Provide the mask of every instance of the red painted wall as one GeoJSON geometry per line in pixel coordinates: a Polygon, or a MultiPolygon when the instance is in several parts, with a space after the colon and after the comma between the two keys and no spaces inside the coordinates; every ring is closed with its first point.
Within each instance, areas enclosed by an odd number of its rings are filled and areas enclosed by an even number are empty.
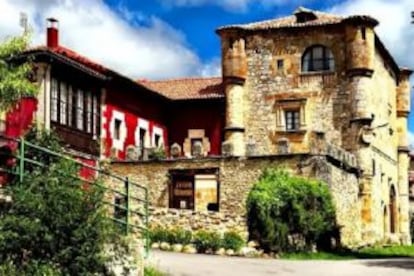
{"type": "MultiPolygon", "coordinates": [[[[111,148],[114,147],[113,130],[111,130],[111,122],[114,117],[114,113],[121,113],[125,119],[124,121],[126,129],[126,136],[120,151],[118,148],[118,159],[123,160],[126,158],[126,153],[127,147],[131,145],[136,146],[140,146],[136,143],[135,134],[140,120],[148,121],[148,127],[149,137],[152,137],[155,126],[163,130],[163,135],[164,145],[168,147],[168,136],[167,129],[162,119],[163,102],[159,101],[159,99],[154,99],[143,97],[137,92],[134,92],[138,94],[124,93],[120,93],[114,90],[107,90],[106,101],[104,107],[103,122],[104,142],[105,148],[103,153],[105,157],[110,157],[111,153],[111,148]]],[[[149,146],[156,146],[152,144],[149,146]]]]}
{"type": "MultiPolygon", "coordinates": [[[[32,97],[27,97],[21,99],[18,104],[6,114],[6,119],[5,136],[12,138],[17,138],[24,134],[31,126],[34,119],[35,113],[37,109],[37,99],[32,97]]],[[[12,150],[16,149],[16,143],[11,143],[12,150]]]]}
{"type": "Polygon", "coordinates": [[[221,145],[223,141],[224,113],[224,102],[218,100],[214,101],[215,100],[209,101],[204,100],[200,102],[196,101],[184,101],[179,103],[175,103],[170,111],[171,117],[169,121],[169,144],[178,143],[182,147],[185,139],[187,138],[189,129],[205,129],[206,136],[210,139],[211,148],[209,155],[221,155],[221,145]]]}

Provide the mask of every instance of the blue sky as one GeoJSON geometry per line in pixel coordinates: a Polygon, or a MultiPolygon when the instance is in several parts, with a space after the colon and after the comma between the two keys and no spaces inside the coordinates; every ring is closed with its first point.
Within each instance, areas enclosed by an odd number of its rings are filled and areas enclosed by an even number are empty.
{"type": "Polygon", "coordinates": [[[325,10],[329,9],[341,1],[333,0],[287,1],[277,1],[273,4],[268,1],[263,1],[262,5],[259,1],[227,1],[229,4],[224,1],[195,1],[141,0],[126,0],[122,1],[114,0],[105,0],[106,3],[119,12],[120,6],[132,12],[140,12],[140,19],[134,18],[136,24],[151,24],[147,21],[152,15],[160,18],[174,28],[181,31],[184,35],[188,44],[202,60],[203,62],[207,62],[221,55],[218,36],[215,33],[215,29],[220,26],[237,23],[245,23],[269,19],[291,14],[298,6],[303,5],[310,8],[320,10],[325,10]],[[246,6],[242,3],[247,3],[246,6]]]}
{"type": "MultiPolygon", "coordinates": [[[[217,27],[229,24],[249,22],[268,19],[290,14],[300,5],[309,8],[342,15],[359,14],[368,14],[381,21],[376,31],[399,65],[414,68],[414,25],[410,24],[411,20],[410,16],[414,6],[414,0],[237,0],[0,0],[0,38],[21,33],[22,29],[19,25],[20,12],[26,13],[33,33],[33,45],[45,44],[45,18],[54,17],[59,20],[60,43],[92,59],[133,78],[161,79],[191,76],[220,76],[220,47],[218,37],[214,32],[217,27]]],[[[414,114],[412,113],[409,120],[410,140],[414,145],[414,114]]]]}

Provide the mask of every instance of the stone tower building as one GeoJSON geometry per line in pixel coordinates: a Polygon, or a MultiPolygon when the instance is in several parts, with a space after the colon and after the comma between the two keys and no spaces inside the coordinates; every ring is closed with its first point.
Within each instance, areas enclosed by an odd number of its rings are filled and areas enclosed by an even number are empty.
{"type": "Polygon", "coordinates": [[[407,120],[410,104],[409,70],[399,67],[374,31],[378,21],[368,16],[340,17],[299,7],[292,16],[242,25],[232,25],[219,28],[217,32],[221,39],[223,80],[226,98],[225,144],[229,146],[235,156],[312,153],[339,150],[343,154],[348,154],[350,163],[356,162],[360,170],[359,185],[359,205],[354,207],[361,210],[362,239],[367,242],[376,241],[383,237],[409,242],[408,205],[408,163],[407,120]]]}

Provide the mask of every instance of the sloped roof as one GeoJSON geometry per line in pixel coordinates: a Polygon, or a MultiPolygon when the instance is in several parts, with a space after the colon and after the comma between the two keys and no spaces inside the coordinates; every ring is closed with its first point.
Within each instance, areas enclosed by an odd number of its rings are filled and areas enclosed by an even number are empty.
{"type": "Polygon", "coordinates": [[[339,24],[346,20],[361,20],[368,21],[375,25],[379,22],[373,18],[369,16],[353,16],[345,17],[313,10],[308,9],[303,7],[299,7],[292,15],[284,17],[256,22],[245,24],[237,24],[224,26],[217,29],[217,32],[220,33],[221,31],[235,29],[249,31],[268,30],[272,29],[291,28],[305,27],[316,26],[321,26],[328,25],[339,24]],[[302,15],[309,15],[307,20],[302,21],[298,19],[298,15],[302,15]]]}
{"type": "Polygon", "coordinates": [[[27,52],[38,51],[46,51],[54,53],[65,56],[66,57],[82,64],[88,67],[88,68],[96,70],[102,73],[109,71],[109,69],[99,63],[92,60],[70,49],[63,46],[52,47],[42,46],[39,46],[28,49],[27,52]]]}
{"type": "Polygon", "coordinates": [[[170,99],[175,100],[207,99],[215,99],[224,98],[224,90],[221,77],[212,77],[208,78],[190,78],[176,79],[155,81],[143,80],[138,80],[138,83],[152,90],[161,94],[170,99]]]}

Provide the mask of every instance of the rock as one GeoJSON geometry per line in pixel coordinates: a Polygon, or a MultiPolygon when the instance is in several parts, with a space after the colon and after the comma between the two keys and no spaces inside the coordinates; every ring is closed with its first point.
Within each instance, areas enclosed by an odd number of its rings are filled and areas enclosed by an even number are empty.
{"type": "Polygon", "coordinates": [[[183,248],[183,245],[181,244],[174,244],[172,247],[172,251],[175,252],[182,252],[183,248]]]}
{"type": "Polygon", "coordinates": [[[217,255],[224,256],[226,254],[226,250],[223,248],[221,248],[214,253],[217,255]]]}
{"type": "Polygon", "coordinates": [[[248,257],[257,257],[259,256],[259,252],[254,248],[248,247],[244,247],[240,250],[240,254],[243,256],[248,257]]]}
{"type": "Polygon", "coordinates": [[[255,241],[249,241],[247,244],[248,247],[251,248],[255,248],[259,247],[259,244],[255,241]]]}
{"type": "Polygon", "coordinates": [[[182,252],[190,254],[194,254],[198,252],[197,251],[195,247],[193,245],[189,244],[190,245],[185,245],[183,248],[182,252]]]}
{"type": "Polygon", "coordinates": [[[171,248],[170,244],[166,242],[162,242],[160,245],[160,249],[165,251],[169,251],[171,248]]]}
{"type": "Polygon", "coordinates": [[[234,256],[235,254],[234,250],[230,249],[227,249],[226,251],[226,255],[229,256],[234,256]]]}
{"type": "Polygon", "coordinates": [[[157,242],[156,242],[152,244],[151,247],[153,249],[159,249],[160,248],[160,244],[157,242]]]}

